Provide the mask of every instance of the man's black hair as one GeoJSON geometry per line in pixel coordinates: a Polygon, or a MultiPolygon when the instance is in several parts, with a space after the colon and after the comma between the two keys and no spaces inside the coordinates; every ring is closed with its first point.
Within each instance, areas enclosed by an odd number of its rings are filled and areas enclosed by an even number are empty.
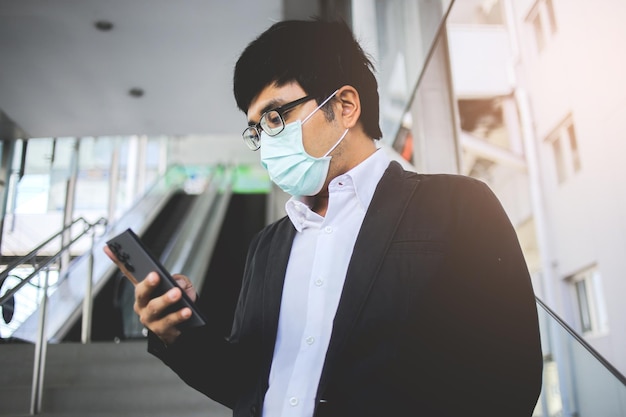
{"type": "Polygon", "coordinates": [[[234,73],[234,94],[238,106],[245,114],[254,98],[265,88],[274,83],[280,87],[294,81],[302,87],[307,94],[315,98],[319,104],[337,89],[345,85],[353,86],[359,93],[361,104],[361,115],[360,120],[367,135],[375,139],[380,139],[382,135],[379,125],[379,99],[373,65],[354,37],[349,27],[343,22],[331,22],[318,20],[306,21],[291,20],[276,23],[248,45],[237,62],[234,73]]]}

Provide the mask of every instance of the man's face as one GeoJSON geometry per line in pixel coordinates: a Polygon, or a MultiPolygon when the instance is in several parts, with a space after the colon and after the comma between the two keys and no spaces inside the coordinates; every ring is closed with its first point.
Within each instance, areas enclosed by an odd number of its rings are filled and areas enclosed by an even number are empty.
{"type": "MultiPolygon", "coordinates": [[[[311,116],[302,127],[304,148],[308,154],[314,157],[322,157],[335,144],[343,132],[338,124],[327,120],[324,111],[320,109],[311,116]]],[[[249,123],[257,124],[262,115],[266,112],[306,96],[305,92],[298,83],[294,82],[279,87],[274,84],[267,86],[250,104],[247,115],[249,123]]],[[[286,112],[283,116],[286,124],[299,120],[304,120],[318,105],[315,100],[309,100],[286,112]]]]}

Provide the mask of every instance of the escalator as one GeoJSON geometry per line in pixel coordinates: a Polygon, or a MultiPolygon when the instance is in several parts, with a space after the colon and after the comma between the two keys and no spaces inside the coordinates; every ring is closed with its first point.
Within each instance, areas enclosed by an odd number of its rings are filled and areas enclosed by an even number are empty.
{"type": "MultiPolygon", "coordinates": [[[[202,289],[198,302],[199,309],[206,312],[220,312],[219,320],[225,334],[230,330],[236,302],[240,289],[248,243],[256,232],[263,227],[265,220],[266,194],[232,194],[230,199],[226,213],[219,227],[219,234],[212,254],[192,252],[191,256],[198,258],[206,265],[206,273],[198,281],[202,289]]],[[[92,322],[92,341],[118,341],[145,338],[145,331],[133,310],[134,292],[132,284],[123,276],[119,270],[115,270],[95,298],[92,322]]],[[[181,225],[181,219],[187,215],[198,197],[180,192],[173,195],[170,200],[141,237],[151,253],[162,260],[171,244],[172,237],[181,225]]],[[[77,322],[62,340],[66,342],[78,342],[81,338],[81,322],[77,322]]]]}
{"type": "MultiPolygon", "coordinates": [[[[98,341],[123,340],[141,336],[141,329],[137,331],[139,324],[132,309],[133,301],[133,286],[123,275],[119,270],[114,270],[110,275],[105,284],[94,298],[91,340],[98,341]]],[[[163,208],[141,236],[147,247],[154,256],[161,258],[163,253],[182,218],[185,218],[193,202],[197,199],[197,195],[176,191],[169,199],[163,208]]],[[[81,341],[81,324],[78,320],[64,337],[62,341],[81,341]]]]}
{"type": "MultiPolygon", "coordinates": [[[[107,240],[128,228],[132,228],[142,239],[151,252],[158,257],[168,270],[189,276],[196,288],[201,290],[207,278],[214,275],[209,271],[218,269],[219,278],[209,278],[221,282],[211,283],[208,287],[218,285],[231,285],[230,294],[238,292],[238,281],[242,274],[224,274],[225,265],[243,268],[244,261],[236,257],[245,255],[251,233],[260,229],[265,223],[264,207],[265,194],[239,194],[233,199],[232,187],[235,180],[234,169],[218,166],[212,168],[205,178],[193,178],[197,184],[200,179],[203,184],[201,192],[188,192],[186,188],[189,178],[180,167],[171,169],[133,208],[107,229],[94,245],[93,260],[93,292],[95,296],[92,324],[92,340],[118,340],[143,337],[144,330],[132,310],[133,289],[101,250],[107,240]],[[227,245],[229,241],[245,247],[232,248],[215,259],[212,253],[217,246],[227,245]],[[246,212],[235,218],[226,214],[230,213],[246,212]],[[248,200],[258,200],[247,210],[248,200]],[[243,225],[249,225],[246,231],[242,230],[243,225]]],[[[80,336],[81,309],[86,292],[90,259],[88,252],[74,261],[48,300],[45,332],[47,340],[53,343],[78,340],[80,336]]],[[[12,340],[34,342],[38,331],[38,315],[36,310],[12,334],[12,340]]],[[[201,299],[209,302],[213,297],[208,296],[201,299]]],[[[226,302],[219,298],[213,301],[226,302]]]]}

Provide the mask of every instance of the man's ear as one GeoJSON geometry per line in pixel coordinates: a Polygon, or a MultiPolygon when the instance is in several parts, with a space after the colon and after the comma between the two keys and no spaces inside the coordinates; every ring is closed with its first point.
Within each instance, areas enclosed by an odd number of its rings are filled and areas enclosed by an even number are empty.
{"type": "Polygon", "coordinates": [[[361,111],[360,97],[358,91],[352,86],[347,85],[340,88],[336,95],[340,106],[340,120],[343,124],[343,128],[352,128],[359,122],[361,111]]]}

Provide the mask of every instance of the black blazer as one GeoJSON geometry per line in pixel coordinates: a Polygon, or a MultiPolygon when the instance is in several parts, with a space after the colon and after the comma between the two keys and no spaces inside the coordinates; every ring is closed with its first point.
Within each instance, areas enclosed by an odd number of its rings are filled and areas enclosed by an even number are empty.
{"type": "MultiPolygon", "coordinates": [[[[356,241],[333,326],[332,334],[317,394],[315,416],[530,416],[540,392],[542,363],[536,307],[527,269],[514,231],[498,200],[482,182],[457,175],[420,175],[405,171],[393,161],[380,181],[356,241]]],[[[264,228],[251,243],[231,335],[227,339],[210,323],[203,328],[187,330],[167,349],[152,336],[148,349],[165,362],[191,386],[233,409],[234,416],[259,416],[265,394],[277,330],[283,282],[295,229],[286,217],[264,228]]],[[[208,317],[218,317],[219,311],[208,311],[208,317]]]]}

